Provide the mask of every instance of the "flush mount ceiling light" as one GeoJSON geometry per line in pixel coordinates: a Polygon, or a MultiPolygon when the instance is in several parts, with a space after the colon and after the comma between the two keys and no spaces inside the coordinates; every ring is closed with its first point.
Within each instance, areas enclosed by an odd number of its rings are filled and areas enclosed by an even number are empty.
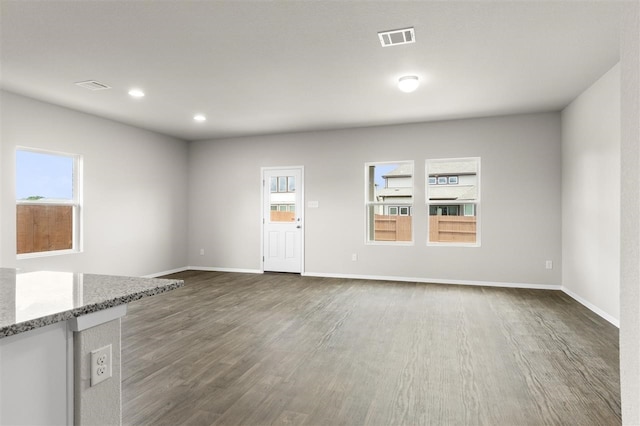
{"type": "Polygon", "coordinates": [[[206,117],[202,114],[196,114],[193,118],[194,121],[198,122],[202,122],[206,121],[206,117]]]}
{"type": "Polygon", "coordinates": [[[138,89],[130,89],[128,93],[131,97],[136,98],[141,98],[145,96],[145,94],[142,90],[138,89]]]}
{"type": "Polygon", "coordinates": [[[419,84],[419,80],[417,76],[402,76],[398,81],[398,88],[402,91],[406,93],[412,92],[416,90],[419,84]]]}

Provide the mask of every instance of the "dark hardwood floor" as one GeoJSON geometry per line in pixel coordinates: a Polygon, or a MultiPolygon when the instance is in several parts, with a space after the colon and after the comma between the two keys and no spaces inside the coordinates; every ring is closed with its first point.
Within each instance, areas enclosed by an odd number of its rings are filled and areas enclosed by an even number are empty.
{"type": "Polygon", "coordinates": [[[619,363],[618,330],[561,292],[304,277],[285,274],[242,274],[189,271],[171,276],[185,279],[185,288],[131,303],[122,324],[123,400],[123,423],[130,425],[257,425],[280,424],[332,425],[563,425],[620,425],[619,363]]]}

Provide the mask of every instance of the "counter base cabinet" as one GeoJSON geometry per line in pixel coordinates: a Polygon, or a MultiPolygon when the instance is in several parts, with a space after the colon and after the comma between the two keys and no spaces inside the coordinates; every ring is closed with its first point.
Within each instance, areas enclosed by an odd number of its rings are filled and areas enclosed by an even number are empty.
{"type": "Polygon", "coordinates": [[[73,423],[73,335],[67,328],[67,322],[63,321],[12,336],[0,339],[0,425],[69,425],[73,423]]]}

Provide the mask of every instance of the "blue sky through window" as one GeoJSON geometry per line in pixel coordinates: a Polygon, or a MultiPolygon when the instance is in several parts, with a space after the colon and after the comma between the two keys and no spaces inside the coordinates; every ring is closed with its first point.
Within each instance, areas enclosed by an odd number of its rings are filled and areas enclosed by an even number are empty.
{"type": "Polygon", "coordinates": [[[379,188],[385,188],[385,180],[381,177],[384,175],[395,169],[400,165],[396,164],[381,164],[375,166],[374,179],[375,184],[377,184],[379,188]]]}
{"type": "Polygon", "coordinates": [[[73,200],[73,174],[74,158],[67,156],[41,153],[23,150],[18,150],[16,154],[16,199],[21,200],[36,196],[48,199],[56,199],[73,200]]]}

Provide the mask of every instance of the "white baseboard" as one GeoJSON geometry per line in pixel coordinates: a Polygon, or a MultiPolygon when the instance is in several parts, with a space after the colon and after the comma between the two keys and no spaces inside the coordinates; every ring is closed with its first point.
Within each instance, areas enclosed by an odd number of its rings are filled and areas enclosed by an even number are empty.
{"type": "Polygon", "coordinates": [[[587,308],[618,328],[620,327],[620,321],[612,316],[575,293],[563,286],[562,286],[561,290],[569,296],[587,308]]]}
{"type": "Polygon", "coordinates": [[[183,272],[189,269],[189,267],[180,267],[182,268],[178,268],[166,271],[151,274],[143,276],[143,278],[154,278],[162,276],[180,272],[183,272]]]}
{"type": "Polygon", "coordinates": [[[417,282],[424,283],[461,285],[476,286],[502,287],[509,288],[537,289],[550,290],[561,290],[561,286],[552,284],[509,283],[505,282],[497,282],[477,281],[461,280],[439,279],[419,277],[382,276],[372,275],[342,274],[323,273],[313,272],[307,272],[302,275],[309,276],[334,278],[357,279],[361,279],[381,281],[417,282]]]}
{"type": "Polygon", "coordinates": [[[217,267],[211,267],[193,266],[189,266],[185,268],[188,270],[206,271],[223,272],[243,273],[262,274],[264,271],[253,269],[227,268],[217,267]]]}

